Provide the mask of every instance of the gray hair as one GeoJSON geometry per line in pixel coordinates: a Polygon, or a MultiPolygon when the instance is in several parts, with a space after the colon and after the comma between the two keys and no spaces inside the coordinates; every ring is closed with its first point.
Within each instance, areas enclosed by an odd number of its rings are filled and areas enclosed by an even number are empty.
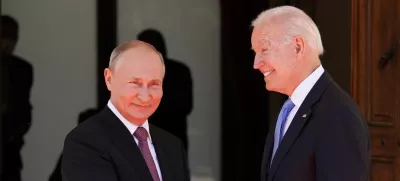
{"type": "Polygon", "coordinates": [[[154,48],[154,46],[144,42],[136,40],[132,40],[134,41],[129,41],[122,43],[115,48],[111,54],[110,58],[109,65],[110,70],[116,69],[115,68],[118,62],[119,58],[122,54],[128,50],[139,47],[140,46],[145,46],[149,48],[158,54],[162,63],[164,67],[164,73],[165,71],[165,66],[164,59],[161,53],[154,48]]]}
{"type": "Polygon", "coordinates": [[[310,47],[317,51],[318,55],[322,55],[324,51],[320,33],[316,25],[310,17],[303,11],[295,7],[291,6],[280,6],[278,7],[272,8],[262,12],[258,16],[252,23],[253,27],[270,23],[276,23],[282,25],[285,29],[285,41],[294,36],[299,35],[303,36],[310,47]]]}

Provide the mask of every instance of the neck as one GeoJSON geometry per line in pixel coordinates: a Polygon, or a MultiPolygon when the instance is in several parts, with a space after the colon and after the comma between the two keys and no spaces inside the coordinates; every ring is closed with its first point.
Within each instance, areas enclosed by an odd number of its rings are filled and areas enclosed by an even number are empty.
{"type": "Polygon", "coordinates": [[[292,76],[293,83],[292,86],[288,87],[288,88],[285,92],[287,93],[284,93],[290,97],[298,86],[310,75],[320,66],[320,62],[318,61],[314,61],[317,62],[312,64],[313,65],[307,65],[296,68],[296,69],[300,70],[298,73],[292,76]]]}
{"type": "Polygon", "coordinates": [[[145,120],[141,119],[135,119],[131,117],[127,116],[123,114],[122,114],[129,122],[137,126],[141,126],[146,122],[146,118],[145,120]]]}

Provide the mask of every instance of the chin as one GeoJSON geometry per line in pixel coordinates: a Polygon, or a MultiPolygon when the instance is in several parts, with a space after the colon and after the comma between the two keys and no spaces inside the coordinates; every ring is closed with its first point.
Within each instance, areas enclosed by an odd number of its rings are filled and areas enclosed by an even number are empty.
{"type": "Polygon", "coordinates": [[[130,116],[137,119],[147,119],[149,117],[148,114],[141,112],[132,112],[134,113],[130,113],[130,116]]]}
{"type": "Polygon", "coordinates": [[[271,87],[270,83],[266,82],[265,87],[268,91],[271,91],[271,87]]]}
{"type": "Polygon", "coordinates": [[[277,91],[276,87],[271,86],[271,84],[266,83],[266,86],[265,86],[268,91],[270,91],[277,92],[277,91]]]}

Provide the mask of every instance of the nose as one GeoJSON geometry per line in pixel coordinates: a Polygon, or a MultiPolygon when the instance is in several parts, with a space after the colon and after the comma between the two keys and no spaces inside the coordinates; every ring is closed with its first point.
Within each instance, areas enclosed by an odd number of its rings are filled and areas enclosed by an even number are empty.
{"type": "Polygon", "coordinates": [[[142,103],[146,103],[150,101],[151,97],[150,93],[149,95],[149,90],[147,88],[143,87],[144,88],[140,88],[139,91],[138,97],[139,99],[142,103]]]}
{"type": "Polygon", "coordinates": [[[257,69],[261,68],[264,64],[263,60],[262,62],[261,56],[258,55],[260,54],[256,54],[254,58],[253,68],[256,69],[257,69]]]}

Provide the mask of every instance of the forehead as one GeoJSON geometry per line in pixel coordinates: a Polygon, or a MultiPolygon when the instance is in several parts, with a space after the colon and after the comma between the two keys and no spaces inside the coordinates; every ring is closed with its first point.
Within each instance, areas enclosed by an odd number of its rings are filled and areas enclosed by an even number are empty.
{"type": "Polygon", "coordinates": [[[135,77],[136,78],[157,79],[161,79],[164,73],[163,70],[163,65],[158,54],[154,51],[150,49],[142,48],[136,48],[125,51],[119,58],[119,61],[116,66],[115,73],[122,77],[129,78],[135,77]]]}
{"type": "Polygon", "coordinates": [[[261,25],[254,28],[252,33],[251,42],[253,47],[257,46],[270,45],[271,45],[272,42],[275,42],[279,40],[282,35],[282,33],[277,26],[274,26],[270,24],[266,24],[268,25],[261,25]]]}

